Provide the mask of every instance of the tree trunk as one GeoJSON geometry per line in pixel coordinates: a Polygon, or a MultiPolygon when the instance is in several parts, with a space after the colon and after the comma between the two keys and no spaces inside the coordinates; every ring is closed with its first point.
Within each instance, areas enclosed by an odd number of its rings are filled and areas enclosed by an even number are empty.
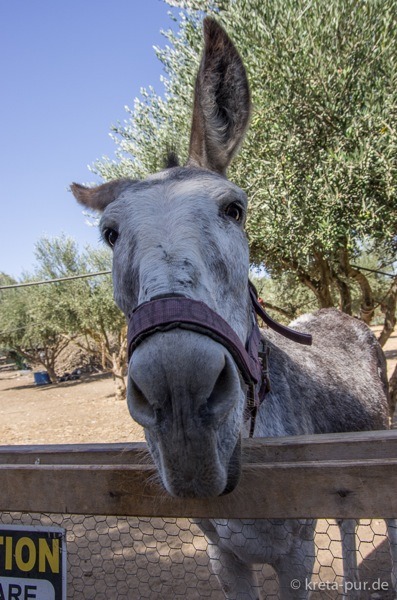
{"type": "Polygon", "coordinates": [[[105,371],[107,367],[106,347],[106,346],[104,342],[102,342],[101,345],[101,361],[102,369],[105,371]]]}
{"type": "Polygon", "coordinates": [[[329,308],[334,306],[333,302],[330,287],[327,281],[315,280],[306,273],[300,270],[296,272],[299,280],[299,281],[310,289],[315,295],[319,304],[319,308],[329,308]]]}
{"type": "Polygon", "coordinates": [[[54,368],[51,364],[46,363],[42,363],[46,370],[52,383],[56,383],[58,382],[58,378],[54,368]]]}
{"type": "Polygon", "coordinates": [[[372,290],[369,282],[366,276],[359,270],[354,268],[350,264],[347,248],[343,248],[340,253],[340,265],[343,274],[357,283],[360,288],[362,300],[360,308],[360,319],[368,325],[370,324],[374,315],[375,305],[372,290]]]}
{"type": "Polygon", "coordinates": [[[320,308],[330,308],[334,306],[330,290],[328,286],[329,285],[323,285],[321,282],[318,286],[317,294],[316,295],[318,299],[320,306],[320,308]]]}
{"type": "Polygon", "coordinates": [[[341,311],[349,315],[352,315],[352,303],[351,292],[349,287],[347,283],[335,274],[334,275],[334,279],[336,284],[338,288],[340,299],[340,307],[341,311]]]}
{"type": "Polygon", "coordinates": [[[357,282],[361,289],[362,296],[362,300],[360,308],[360,319],[368,325],[370,325],[371,322],[374,315],[375,306],[371,287],[366,276],[358,270],[351,267],[349,267],[349,271],[348,273],[351,278],[357,282]]]}
{"type": "Polygon", "coordinates": [[[390,336],[394,330],[397,320],[396,316],[397,302],[397,276],[393,282],[393,283],[385,300],[382,304],[382,311],[384,312],[385,316],[383,328],[378,339],[380,345],[383,347],[390,336]]]}
{"type": "Polygon", "coordinates": [[[298,277],[301,282],[312,290],[316,297],[319,304],[320,308],[329,308],[334,306],[331,290],[332,276],[330,265],[320,252],[314,253],[315,269],[319,276],[319,278],[314,278],[309,274],[300,269],[297,272],[298,277]]]}
{"type": "Polygon", "coordinates": [[[127,328],[125,325],[119,333],[118,340],[118,345],[119,349],[117,353],[116,352],[112,354],[112,370],[116,387],[116,395],[115,393],[116,400],[126,400],[127,394],[127,389],[125,377],[127,369],[127,328]]]}
{"type": "Polygon", "coordinates": [[[333,279],[332,274],[332,270],[328,261],[320,252],[315,252],[314,255],[316,265],[318,270],[320,274],[320,279],[317,284],[318,296],[320,303],[321,308],[330,308],[334,306],[334,302],[332,296],[331,286],[333,279]]]}
{"type": "Polygon", "coordinates": [[[52,383],[58,383],[58,378],[54,368],[53,360],[48,360],[45,355],[41,357],[36,353],[31,353],[27,352],[19,347],[15,350],[22,356],[30,363],[34,365],[38,365],[39,364],[43,366],[47,372],[52,383]]]}
{"type": "Polygon", "coordinates": [[[115,384],[115,399],[118,400],[125,401],[127,389],[124,375],[125,369],[125,358],[123,352],[118,353],[114,352],[112,355],[112,373],[115,384]]]}
{"type": "Polygon", "coordinates": [[[322,257],[319,253],[314,257],[316,264],[315,268],[321,278],[314,278],[311,274],[301,267],[297,261],[284,259],[283,263],[286,269],[295,273],[301,283],[310,289],[315,295],[320,308],[329,308],[334,306],[331,290],[331,285],[332,281],[331,270],[328,261],[322,257]]]}

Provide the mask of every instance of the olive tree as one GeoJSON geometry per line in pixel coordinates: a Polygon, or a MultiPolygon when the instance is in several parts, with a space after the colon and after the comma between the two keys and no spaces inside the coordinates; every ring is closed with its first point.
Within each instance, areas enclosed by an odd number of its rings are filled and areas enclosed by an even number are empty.
{"type": "MultiPolygon", "coordinates": [[[[41,288],[33,286],[25,289],[12,289],[0,291],[0,345],[3,350],[17,357],[22,358],[34,366],[39,365],[45,368],[52,382],[57,382],[57,374],[55,369],[56,361],[60,354],[67,346],[70,340],[65,338],[60,323],[53,318],[54,308],[56,304],[56,295],[41,288]]],[[[16,282],[4,275],[0,280],[3,285],[9,285],[16,282]]]]}
{"type": "Polygon", "coordinates": [[[144,90],[128,113],[128,121],[112,128],[117,147],[116,159],[103,159],[93,167],[105,179],[120,177],[142,177],[162,167],[162,148],[176,148],[182,157],[187,155],[194,78],[201,50],[201,20],[204,12],[213,15],[225,26],[241,52],[251,84],[253,112],[249,133],[229,176],[248,192],[251,203],[248,224],[252,263],[264,265],[273,280],[282,282],[289,273],[289,279],[307,287],[320,307],[339,305],[346,313],[352,313],[352,295],[360,294],[360,316],[369,324],[374,313],[376,299],[370,280],[359,267],[363,250],[378,253],[380,268],[395,261],[397,222],[396,184],[397,114],[397,37],[397,4],[392,0],[342,0],[309,2],[302,0],[168,0],[168,4],[181,10],[174,18],[177,27],[164,33],[169,45],[156,51],[165,68],[165,94],[161,96],[152,89],[144,90]]]}
{"type": "MultiPolygon", "coordinates": [[[[110,368],[115,382],[115,394],[117,399],[124,399],[126,395],[125,375],[127,360],[127,330],[125,318],[113,301],[113,292],[110,274],[97,277],[80,279],[73,281],[54,283],[50,287],[60,286],[58,298],[53,308],[53,320],[57,322],[62,330],[65,339],[72,340],[89,354],[98,352],[103,368],[110,368]]],[[[111,270],[111,255],[107,249],[93,249],[89,247],[80,252],[77,245],[71,238],[59,237],[57,238],[43,238],[37,243],[36,253],[41,277],[53,278],[76,274],[111,270]]]]}
{"type": "MultiPolygon", "coordinates": [[[[44,366],[53,382],[57,381],[56,362],[60,354],[72,341],[90,355],[98,355],[104,369],[110,369],[115,382],[115,395],[117,399],[124,399],[126,395],[125,377],[127,358],[127,339],[125,318],[113,301],[111,279],[109,275],[97,277],[55,282],[49,284],[13,290],[4,290],[0,298],[0,346],[16,352],[30,362],[44,366]]],[[[25,281],[49,280],[91,272],[110,270],[111,258],[108,251],[104,249],[95,250],[88,248],[80,252],[76,243],[71,239],[62,236],[58,238],[43,238],[37,243],[36,250],[37,267],[34,275],[25,275],[25,281]]]]}

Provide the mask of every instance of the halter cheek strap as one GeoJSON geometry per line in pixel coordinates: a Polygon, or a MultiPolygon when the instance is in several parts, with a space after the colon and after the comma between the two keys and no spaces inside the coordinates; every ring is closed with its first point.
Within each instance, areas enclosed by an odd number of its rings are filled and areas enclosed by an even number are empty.
{"type": "MultiPolygon", "coordinates": [[[[234,331],[226,321],[203,302],[194,300],[180,295],[172,295],[153,299],[138,306],[130,316],[128,326],[128,362],[139,344],[147,337],[158,331],[166,331],[176,328],[192,330],[210,337],[222,345],[230,352],[244,380],[248,387],[245,411],[245,418],[251,420],[249,437],[253,436],[257,411],[270,388],[268,369],[268,359],[269,349],[263,339],[256,318],[245,347],[234,331]]],[[[268,326],[290,340],[307,345],[312,343],[311,335],[293,330],[273,320],[266,312],[257,299],[257,294],[253,285],[249,282],[249,292],[254,313],[260,317],[268,326]]]]}
{"type": "Polygon", "coordinates": [[[276,321],[270,316],[259,302],[258,299],[258,295],[255,286],[249,281],[249,289],[252,305],[256,314],[260,317],[267,326],[271,329],[290,340],[303,345],[312,345],[312,335],[292,329],[276,321]]]}

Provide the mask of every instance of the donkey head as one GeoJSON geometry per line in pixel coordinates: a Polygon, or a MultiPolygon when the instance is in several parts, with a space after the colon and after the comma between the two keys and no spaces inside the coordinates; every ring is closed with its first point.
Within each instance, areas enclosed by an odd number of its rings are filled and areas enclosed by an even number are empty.
{"type": "MultiPolygon", "coordinates": [[[[79,203],[103,212],[100,225],[103,238],[114,249],[113,272],[115,300],[127,316],[139,305],[159,296],[180,295],[203,302],[226,321],[244,344],[251,329],[250,304],[247,283],[249,260],[244,226],[247,203],[245,194],[225,177],[226,170],[243,137],[248,123],[250,104],[248,83],[241,59],[226,33],[213,19],[204,20],[205,47],[196,82],[189,157],[186,166],[168,168],[142,181],[118,180],[93,188],[72,184],[72,190],[79,203]]],[[[133,353],[129,363],[128,382],[128,404],[132,417],[144,427],[149,447],[166,489],[175,496],[207,497],[219,495],[235,487],[239,473],[239,442],[245,402],[245,385],[230,352],[220,343],[202,333],[181,328],[158,331],[145,338],[133,353]]]]}

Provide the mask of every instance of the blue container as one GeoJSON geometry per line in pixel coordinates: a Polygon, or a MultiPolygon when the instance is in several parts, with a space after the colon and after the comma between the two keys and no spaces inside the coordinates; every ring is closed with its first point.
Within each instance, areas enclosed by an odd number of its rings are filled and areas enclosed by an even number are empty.
{"type": "Polygon", "coordinates": [[[45,371],[41,371],[43,372],[35,372],[34,375],[34,381],[37,386],[50,384],[52,382],[51,381],[47,372],[45,371]]]}

